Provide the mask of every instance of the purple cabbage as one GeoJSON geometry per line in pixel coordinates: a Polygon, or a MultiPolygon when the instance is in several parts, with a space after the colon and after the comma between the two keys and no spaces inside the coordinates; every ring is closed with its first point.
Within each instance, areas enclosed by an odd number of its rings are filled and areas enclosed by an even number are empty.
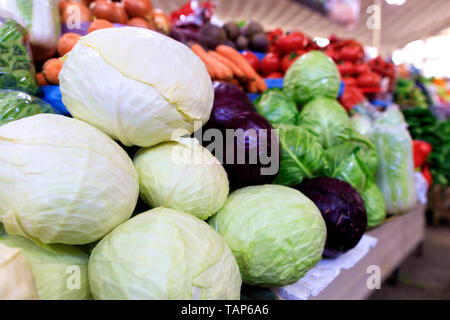
{"type": "Polygon", "coordinates": [[[319,177],[321,178],[306,179],[300,184],[295,187],[315,203],[322,214],[327,226],[327,237],[323,256],[333,258],[355,247],[365,232],[367,224],[367,216],[364,201],[358,192],[348,183],[334,178],[326,177],[319,177]]]}
{"type": "MultiPolygon", "coordinates": [[[[220,130],[223,137],[223,147],[219,150],[213,149],[212,152],[218,159],[223,161],[225,169],[227,172],[231,187],[235,189],[247,186],[271,183],[278,173],[280,157],[280,148],[278,136],[267,119],[257,113],[251,101],[245,93],[239,88],[233,85],[219,82],[214,82],[214,103],[212,112],[208,123],[202,128],[203,132],[211,128],[220,130]],[[226,139],[226,135],[227,129],[242,129],[244,132],[254,128],[256,135],[247,135],[240,137],[234,137],[234,139],[226,139]],[[278,165],[272,174],[266,174],[261,172],[261,168],[269,168],[274,162],[278,165]],[[243,163],[237,163],[239,151],[241,151],[245,158],[243,163]],[[271,159],[269,163],[265,162],[264,156],[271,159]],[[231,164],[227,159],[227,154],[233,160],[231,164]],[[249,160],[256,158],[255,164],[249,160]],[[271,153],[272,148],[275,150],[273,156],[271,153]],[[217,155],[219,151],[221,156],[217,155]]],[[[203,144],[206,148],[211,143],[203,141],[203,144]]]]}

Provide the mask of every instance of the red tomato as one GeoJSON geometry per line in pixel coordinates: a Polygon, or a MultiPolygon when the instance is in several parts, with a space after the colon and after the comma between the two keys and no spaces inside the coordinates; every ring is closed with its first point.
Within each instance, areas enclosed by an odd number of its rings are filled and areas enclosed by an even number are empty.
{"type": "Polygon", "coordinates": [[[266,76],[266,78],[283,78],[283,74],[279,72],[273,72],[266,76]]]}
{"type": "Polygon", "coordinates": [[[249,51],[246,51],[242,52],[242,54],[247,61],[253,68],[254,70],[258,72],[260,67],[260,62],[257,56],[253,53],[249,51]]]}
{"type": "Polygon", "coordinates": [[[350,61],[346,61],[346,62],[337,65],[339,71],[341,75],[352,75],[354,72],[354,67],[355,65],[351,62],[350,61]]]}
{"type": "Polygon", "coordinates": [[[299,51],[292,52],[284,56],[281,62],[281,69],[284,75],[288,69],[294,62],[296,60],[306,53],[306,51],[304,50],[297,50],[299,51]]]}
{"type": "Polygon", "coordinates": [[[280,70],[280,60],[277,54],[273,53],[269,53],[261,60],[260,67],[261,72],[263,75],[267,75],[274,72],[279,72],[280,70]]]}
{"type": "Polygon", "coordinates": [[[325,51],[324,53],[329,56],[329,57],[335,61],[339,60],[338,57],[339,59],[338,54],[339,53],[332,48],[332,47],[328,47],[325,51]]]}
{"type": "Polygon", "coordinates": [[[271,44],[275,44],[278,38],[283,35],[283,32],[281,28],[277,28],[273,30],[268,34],[268,39],[270,43],[271,44]]]}
{"type": "Polygon", "coordinates": [[[345,86],[357,86],[357,82],[355,78],[353,77],[346,77],[341,80],[344,82],[345,86]]]}
{"type": "Polygon", "coordinates": [[[339,59],[343,61],[354,61],[359,60],[364,58],[364,51],[361,46],[355,45],[350,45],[342,48],[339,53],[339,59]]]}
{"type": "Polygon", "coordinates": [[[369,65],[365,63],[357,63],[356,65],[355,63],[354,72],[357,76],[358,75],[371,71],[369,65]]]}
{"type": "Polygon", "coordinates": [[[358,87],[365,88],[377,88],[380,86],[381,82],[381,77],[379,74],[372,72],[366,72],[365,74],[359,75],[357,79],[357,83],[358,87]]]}
{"type": "Polygon", "coordinates": [[[276,47],[278,52],[283,56],[294,51],[302,49],[306,46],[305,45],[304,41],[305,39],[303,34],[299,32],[293,32],[293,33],[279,37],[276,42],[276,47]]]}

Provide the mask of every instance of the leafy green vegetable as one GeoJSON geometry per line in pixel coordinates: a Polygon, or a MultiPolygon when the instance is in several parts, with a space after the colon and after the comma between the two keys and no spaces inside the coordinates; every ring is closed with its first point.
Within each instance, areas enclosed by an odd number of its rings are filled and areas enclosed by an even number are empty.
{"type": "Polygon", "coordinates": [[[295,61],[287,71],[284,80],[284,90],[288,96],[292,98],[298,105],[304,105],[309,101],[317,97],[322,97],[337,98],[340,86],[340,77],[339,72],[333,60],[323,53],[319,51],[311,51],[305,54],[295,61]]]}
{"type": "Polygon", "coordinates": [[[31,94],[36,94],[39,90],[35,76],[35,72],[34,67],[31,61],[26,42],[27,32],[17,23],[11,19],[0,19],[0,89],[15,89],[24,91],[31,94]]]}
{"type": "Polygon", "coordinates": [[[344,108],[334,99],[319,97],[306,104],[302,109],[296,123],[303,128],[307,130],[317,137],[324,148],[328,148],[341,143],[349,139],[350,135],[350,120],[344,108]]]}
{"type": "Polygon", "coordinates": [[[361,148],[349,141],[344,143],[330,148],[325,151],[329,162],[329,168],[325,171],[325,175],[331,177],[340,179],[351,184],[356,189],[360,191],[364,190],[366,183],[366,174],[368,173],[361,159],[358,157],[358,152],[361,148]]]}
{"type": "Polygon", "coordinates": [[[316,138],[306,130],[298,126],[284,124],[274,125],[279,131],[280,144],[282,149],[280,166],[278,174],[273,183],[290,186],[300,183],[305,178],[312,178],[317,176],[327,165],[324,150],[316,138]]]}
{"type": "Polygon", "coordinates": [[[32,96],[24,92],[11,90],[0,90],[0,126],[11,121],[16,120],[38,114],[43,113],[54,113],[53,108],[49,104],[38,98],[32,96]]]}
{"type": "Polygon", "coordinates": [[[368,186],[364,191],[360,192],[360,194],[364,201],[367,215],[368,227],[374,227],[378,225],[385,219],[386,215],[386,203],[383,195],[381,191],[375,183],[374,183],[372,178],[368,186]]]}
{"type": "Polygon", "coordinates": [[[273,88],[268,90],[263,93],[255,100],[254,105],[258,113],[263,116],[273,124],[295,124],[296,118],[299,112],[296,105],[294,101],[287,96],[280,88],[273,88]]]}
{"type": "Polygon", "coordinates": [[[430,170],[433,177],[433,182],[445,186],[450,184],[450,161],[447,160],[450,159],[450,120],[439,122],[430,110],[417,108],[402,110],[409,127],[408,127],[413,139],[427,141],[432,145],[433,149],[428,159],[431,163],[430,170]]]}
{"type": "Polygon", "coordinates": [[[356,113],[358,114],[355,114],[350,117],[350,121],[352,129],[361,134],[366,136],[371,134],[372,122],[370,118],[362,114],[356,113]]]}
{"type": "Polygon", "coordinates": [[[366,136],[361,134],[354,130],[350,130],[350,137],[349,141],[350,141],[355,145],[360,148],[356,151],[356,154],[361,161],[367,168],[371,175],[375,175],[376,170],[378,165],[378,155],[375,147],[371,140],[366,136]]]}
{"type": "Polygon", "coordinates": [[[373,142],[377,150],[379,157],[379,162],[375,177],[376,183],[383,193],[386,203],[388,213],[397,214],[408,210],[415,204],[416,200],[414,177],[414,167],[412,151],[412,140],[406,126],[406,122],[402,122],[403,117],[397,107],[389,107],[387,111],[378,119],[375,120],[372,137],[373,142]]]}

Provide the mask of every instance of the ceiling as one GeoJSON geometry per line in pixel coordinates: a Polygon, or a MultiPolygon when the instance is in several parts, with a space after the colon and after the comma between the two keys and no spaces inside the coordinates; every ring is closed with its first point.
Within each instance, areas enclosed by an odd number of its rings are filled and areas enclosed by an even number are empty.
{"type": "MultiPolygon", "coordinates": [[[[367,28],[366,23],[368,18],[367,7],[373,4],[375,0],[361,0],[361,14],[358,25],[351,31],[342,26],[336,24],[318,12],[292,1],[286,0],[218,0],[215,14],[220,20],[225,22],[231,20],[235,21],[252,19],[259,22],[267,29],[281,27],[286,30],[298,29],[313,37],[327,37],[333,33],[339,36],[354,38],[367,45],[372,45],[373,31],[367,28]]],[[[407,0],[403,6],[389,5],[385,1],[381,0],[382,6],[382,13],[380,37],[380,51],[384,54],[389,54],[395,49],[403,46],[409,42],[437,34],[450,27],[450,0],[407,0]]],[[[152,0],[153,6],[161,8],[166,12],[172,12],[188,0],[152,0]]]]}

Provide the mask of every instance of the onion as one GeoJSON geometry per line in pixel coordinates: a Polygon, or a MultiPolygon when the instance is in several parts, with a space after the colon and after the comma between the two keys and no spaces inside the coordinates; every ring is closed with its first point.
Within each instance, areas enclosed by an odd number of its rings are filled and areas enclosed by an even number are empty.
{"type": "Polygon", "coordinates": [[[155,25],[157,30],[167,35],[170,31],[170,21],[168,17],[163,11],[159,9],[155,9],[154,11],[153,9],[153,21],[155,25]]]}
{"type": "Polygon", "coordinates": [[[125,6],[126,11],[130,17],[139,17],[147,19],[150,19],[152,15],[152,5],[150,1],[151,0],[123,0],[123,2],[125,6]]]}
{"type": "Polygon", "coordinates": [[[139,27],[153,30],[157,29],[155,27],[155,26],[145,19],[140,17],[135,17],[131,19],[130,19],[127,24],[129,26],[139,27]]]}
{"type": "Polygon", "coordinates": [[[119,3],[114,3],[108,0],[98,0],[90,4],[90,8],[96,18],[100,19],[104,19],[114,23],[126,24],[128,17],[123,4],[119,3]]]}
{"type": "Polygon", "coordinates": [[[73,16],[75,12],[73,9],[74,6],[79,8],[80,12],[80,22],[91,22],[93,17],[91,12],[88,7],[81,3],[74,1],[61,1],[59,5],[59,7],[61,15],[61,19],[63,23],[66,23],[69,18],[73,16]]]}

